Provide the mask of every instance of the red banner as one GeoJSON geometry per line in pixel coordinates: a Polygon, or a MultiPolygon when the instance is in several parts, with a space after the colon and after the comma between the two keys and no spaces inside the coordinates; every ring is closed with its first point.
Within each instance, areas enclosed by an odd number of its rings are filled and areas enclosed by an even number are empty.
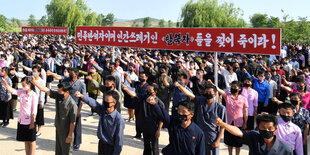
{"type": "Polygon", "coordinates": [[[101,45],[110,46],[131,47],[161,49],[197,51],[244,53],[258,54],[275,55],[279,55],[281,46],[281,29],[265,29],[243,28],[145,28],[123,27],[104,27],[76,26],[76,44],[101,45]]]}
{"type": "Polygon", "coordinates": [[[55,35],[68,35],[68,28],[66,27],[22,27],[22,33],[25,34],[38,34],[55,35]]]}

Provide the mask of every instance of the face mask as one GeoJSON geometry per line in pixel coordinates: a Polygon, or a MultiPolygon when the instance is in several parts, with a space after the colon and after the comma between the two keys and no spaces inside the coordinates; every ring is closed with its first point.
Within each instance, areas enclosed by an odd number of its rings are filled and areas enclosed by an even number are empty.
{"type": "Polygon", "coordinates": [[[64,76],[67,77],[69,77],[69,73],[68,72],[64,72],[64,76]]]}
{"type": "Polygon", "coordinates": [[[35,77],[37,76],[37,73],[33,72],[32,71],[32,76],[35,77]]]}
{"type": "Polygon", "coordinates": [[[90,59],[91,62],[95,61],[95,59],[90,59]]]}
{"type": "Polygon", "coordinates": [[[183,82],[179,80],[178,79],[178,83],[181,85],[183,85],[183,82]]]}
{"type": "Polygon", "coordinates": [[[59,94],[59,100],[62,101],[64,100],[64,94],[59,94]]]}
{"type": "Polygon", "coordinates": [[[51,57],[49,56],[51,55],[46,55],[47,58],[51,57]]]}
{"type": "Polygon", "coordinates": [[[232,94],[234,94],[238,92],[238,90],[234,88],[231,88],[230,90],[232,94]]]}
{"type": "Polygon", "coordinates": [[[97,71],[95,69],[91,69],[90,71],[91,73],[95,73],[97,71]]]}
{"type": "Polygon", "coordinates": [[[259,130],[260,135],[264,138],[267,139],[269,139],[273,137],[274,135],[273,136],[273,131],[261,130],[259,130]]]}
{"type": "Polygon", "coordinates": [[[266,79],[270,79],[272,77],[270,76],[266,76],[266,79]]]}
{"type": "Polygon", "coordinates": [[[271,69],[271,72],[277,71],[275,69],[271,69]]]}
{"type": "Polygon", "coordinates": [[[250,84],[245,83],[244,86],[245,87],[250,87],[252,85],[250,84]]]}
{"type": "Polygon", "coordinates": [[[106,87],[106,90],[109,91],[112,89],[112,86],[108,87],[106,87]]]}
{"type": "Polygon", "coordinates": [[[104,100],[104,104],[103,102],[105,108],[108,109],[106,108],[110,108],[110,103],[105,101],[104,100]]]}
{"type": "Polygon", "coordinates": [[[187,115],[182,115],[178,114],[178,119],[183,122],[187,121],[187,115]]]}
{"type": "Polygon", "coordinates": [[[305,72],[305,75],[308,76],[310,75],[310,73],[309,72],[305,72]]]}
{"type": "Polygon", "coordinates": [[[63,65],[67,68],[69,68],[69,64],[65,64],[63,65]]]}
{"type": "Polygon", "coordinates": [[[298,105],[298,101],[294,100],[289,101],[291,102],[291,104],[295,106],[298,105]]]}
{"type": "Polygon", "coordinates": [[[265,79],[262,77],[258,77],[259,81],[263,81],[265,79]]]}
{"type": "Polygon", "coordinates": [[[236,71],[240,68],[237,67],[234,67],[233,70],[236,71]]]}
{"type": "Polygon", "coordinates": [[[139,78],[140,83],[141,82],[145,82],[145,79],[139,78]]]}
{"type": "Polygon", "coordinates": [[[201,79],[202,76],[199,74],[198,74],[195,76],[199,79],[201,79]]]}
{"type": "Polygon", "coordinates": [[[70,75],[69,78],[72,79],[73,79],[73,75],[70,75]]]}
{"type": "Polygon", "coordinates": [[[303,90],[303,87],[301,86],[297,86],[297,90],[300,90],[298,91],[303,90]]]}
{"type": "Polygon", "coordinates": [[[23,86],[23,90],[27,91],[28,89],[29,91],[29,86],[28,85],[24,87],[23,86]]]}
{"type": "Polygon", "coordinates": [[[291,121],[292,117],[291,116],[287,116],[283,115],[280,114],[281,118],[286,122],[287,122],[291,121]]]}
{"type": "Polygon", "coordinates": [[[207,100],[209,100],[213,98],[213,94],[209,92],[205,94],[204,95],[207,100]]]}
{"type": "Polygon", "coordinates": [[[153,94],[154,93],[148,92],[147,91],[147,96],[152,96],[153,94]]]}

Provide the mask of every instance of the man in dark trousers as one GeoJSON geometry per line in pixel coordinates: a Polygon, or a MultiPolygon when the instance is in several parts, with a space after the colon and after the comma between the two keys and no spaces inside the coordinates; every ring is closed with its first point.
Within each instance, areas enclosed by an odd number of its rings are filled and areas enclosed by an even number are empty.
{"type": "Polygon", "coordinates": [[[108,91],[105,96],[103,105],[99,104],[97,101],[89,97],[85,94],[81,94],[81,93],[77,91],[74,96],[81,98],[83,102],[87,104],[100,116],[98,128],[97,135],[99,139],[98,148],[98,154],[101,155],[118,155],[121,153],[123,144],[124,136],[124,132],[125,124],[124,120],[121,115],[115,108],[115,106],[118,101],[120,97],[117,92],[113,91],[108,91]]]}
{"type": "Polygon", "coordinates": [[[51,98],[56,99],[56,115],[55,119],[56,135],[56,147],[55,154],[58,155],[71,155],[73,151],[73,147],[72,143],[73,137],[73,133],[75,125],[77,110],[77,106],[75,102],[71,96],[70,95],[69,91],[71,87],[70,83],[66,82],[61,82],[63,83],[58,84],[58,91],[54,91],[49,89],[46,87],[41,85],[33,78],[32,77],[31,81],[34,85],[42,91],[49,95],[51,98]]]}
{"type": "Polygon", "coordinates": [[[158,116],[153,109],[151,105],[146,102],[148,101],[146,101],[148,97],[152,97],[156,99],[155,100],[156,104],[157,104],[163,108],[165,108],[164,104],[156,95],[158,91],[158,87],[156,84],[152,84],[147,87],[147,94],[145,97],[144,101],[138,106],[141,106],[142,111],[143,115],[143,130],[144,146],[144,150],[143,154],[146,155],[159,155],[159,149],[158,142],[160,134],[163,124],[160,120],[158,116]]]}

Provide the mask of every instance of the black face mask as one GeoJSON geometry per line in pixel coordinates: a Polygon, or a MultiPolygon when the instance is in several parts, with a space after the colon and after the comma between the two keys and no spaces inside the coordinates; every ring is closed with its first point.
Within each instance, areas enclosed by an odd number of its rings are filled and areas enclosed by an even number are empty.
{"type": "Polygon", "coordinates": [[[269,139],[273,137],[274,136],[273,131],[261,130],[259,130],[260,135],[264,138],[267,139],[269,139]]]}
{"type": "Polygon", "coordinates": [[[295,106],[298,105],[298,101],[295,100],[291,100],[291,104],[295,106]]]}
{"type": "Polygon", "coordinates": [[[238,90],[234,88],[231,88],[230,90],[232,94],[234,94],[238,92],[238,90]]]}
{"type": "Polygon", "coordinates": [[[147,96],[152,96],[153,95],[153,91],[152,93],[148,92],[147,91],[147,96]]]}
{"type": "Polygon", "coordinates": [[[73,79],[73,75],[70,75],[69,77],[72,81],[73,79]]]}
{"type": "Polygon", "coordinates": [[[232,69],[236,72],[239,68],[240,67],[235,67],[232,69]]]}
{"type": "Polygon", "coordinates": [[[271,72],[277,71],[275,69],[271,69],[271,72]]]}
{"type": "Polygon", "coordinates": [[[209,92],[205,94],[204,95],[207,100],[209,100],[213,98],[213,94],[209,92]]]}
{"type": "Polygon", "coordinates": [[[64,94],[59,94],[59,100],[62,101],[64,100],[64,94]]]}
{"type": "Polygon", "coordinates": [[[108,87],[106,87],[106,90],[109,91],[112,89],[112,86],[108,87]]]}
{"type": "Polygon", "coordinates": [[[246,84],[245,82],[244,87],[250,87],[252,85],[250,84],[246,84]]]}
{"type": "Polygon", "coordinates": [[[145,82],[147,80],[140,78],[139,79],[140,82],[145,82]]]}
{"type": "Polygon", "coordinates": [[[110,103],[105,101],[103,103],[105,108],[108,109],[106,108],[110,108],[110,104],[109,106],[110,103]]]}
{"type": "Polygon", "coordinates": [[[187,121],[187,115],[182,115],[178,114],[178,119],[183,122],[187,121]]]}
{"type": "Polygon", "coordinates": [[[287,116],[283,115],[280,114],[281,118],[286,122],[287,122],[291,121],[292,117],[291,116],[287,116]]]}

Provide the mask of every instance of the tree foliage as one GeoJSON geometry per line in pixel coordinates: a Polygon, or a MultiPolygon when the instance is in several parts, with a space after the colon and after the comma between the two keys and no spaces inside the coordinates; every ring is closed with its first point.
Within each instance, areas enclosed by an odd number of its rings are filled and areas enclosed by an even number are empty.
{"type": "Polygon", "coordinates": [[[115,22],[114,15],[110,13],[106,17],[102,14],[97,15],[96,13],[91,11],[91,10],[87,5],[84,0],[51,0],[49,4],[46,7],[48,20],[48,24],[51,26],[56,26],[69,27],[69,33],[74,35],[75,31],[75,27],[84,25],[85,26],[113,26],[114,22],[115,22]]]}
{"type": "Polygon", "coordinates": [[[143,27],[151,27],[152,26],[151,22],[151,18],[149,17],[145,17],[143,20],[143,27]]]}
{"type": "Polygon", "coordinates": [[[28,21],[28,25],[31,26],[37,26],[37,23],[34,15],[32,14],[30,14],[28,21]]]}
{"type": "Polygon", "coordinates": [[[165,27],[165,23],[164,19],[160,19],[162,20],[159,20],[158,25],[158,27],[162,27],[160,28],[165,27]]]}
{"type": "Polygon", "coordinates": [[[139,27],[139,24],[135,21],[134,20],[131,26],[132,27],[139,27]]]}
{"type": "Polygon", "coordinates": [[[174,23],[170,20],[168,20],[168,27],[174,27],[174,23]]]}
{"type": "Polygon", "coordinates": [[[40,20],[38,20],[37,25],[40,26],[44,26],[42,27],[48,26],[48,21],[46,16],[42,16],[40,20]]]}
{"type": "Polygon", "coordinates": [[[269,23],[268,19],[268,15],[266,14],[261,14],[257,13],[255,14],[251,17],[250,18],[250,22],[251,22],[253,27],[256,28],[264,28],[268,27],[268,21],[269,23]]]}
{"type": "Polygon", "coordinates": [[[103,18],[102,22],[102,26],[113,26],[115,21],[115,19],[114,14],[110,13],[106,15],[107,16],[103,18]]]}
{"type": "Polygon", "coordinates": [[[193,1],[195,0],[190,0],[182,9],[181,17],[180,19],[181,21],[179,26],[182,27],[245,27],[246,25],[245,21],[240,17],[242,12],[239,8],[235,8],[233,3],[229,3],[225,2],[223,4],[219,5],[218,0],[197,0],[197,2],[193,1]]]}

